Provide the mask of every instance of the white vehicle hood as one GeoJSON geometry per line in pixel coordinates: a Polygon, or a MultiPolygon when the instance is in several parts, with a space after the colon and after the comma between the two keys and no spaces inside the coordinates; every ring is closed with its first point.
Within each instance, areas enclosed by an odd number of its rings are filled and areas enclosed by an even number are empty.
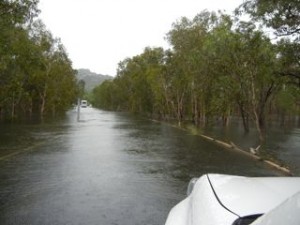
{"type": "Polygon", "coordinates": [[[284,202],[268,213],[262,216],[255,221],[250,225],[266,225],[270,224],[275,225],[280,225],[284,224],[293,225],[299,225],[300,223],[300,214],[299,216],[300,208],[300,192],[298,192],[298,193],[294,195],[286,200],[284,202]]]}
{"type": "Polygon", "coordinates": [[[288,198],[297,193],[300,189],[300,178],[282,177],[266,177],[254,178],[235,176],[212,174],[207,176],[208,177],[215,192],[222,204],[232,211],[240,216],[240,217],[257,214],[263,214],[268,212],[288,198]]]}
{"type": "Polygon", "coordinates": [[[267,213],[282,203],[288,198],[300,191],[300,178],[290,177],[271,177],[253,178],[237,176],[214,174],[207,174],[209,175],[204,175],[198,179],[190,195],[171,210],[167,219],[166,225],[211,225],[232,224],[237,218],[253,215],[267,213]]]}

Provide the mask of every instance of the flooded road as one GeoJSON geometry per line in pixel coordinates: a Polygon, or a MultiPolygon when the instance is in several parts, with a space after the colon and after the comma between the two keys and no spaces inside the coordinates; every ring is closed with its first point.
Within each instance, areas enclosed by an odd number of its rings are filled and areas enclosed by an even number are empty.
{"type": "Polygon", "coordinates": [[[81,120],[77,123],[75,111],[69,112],[66,117],[54,122],[34,125],[1,125],[0,136],[0,218],[1,224],[10,224],[53,225],[57,224],[122,225],[158,225],[163,224],[171,207],[184,198],[188,181],[193,177],[198,177],[205,173],[221,173],[256,176],[274,176],[281,175],[278,171],[238,153],[225,150],[198,137],[164,124],[156,123],[126,114],[101,111],[96,109],[87,108],[81,110],[81,120]]]}

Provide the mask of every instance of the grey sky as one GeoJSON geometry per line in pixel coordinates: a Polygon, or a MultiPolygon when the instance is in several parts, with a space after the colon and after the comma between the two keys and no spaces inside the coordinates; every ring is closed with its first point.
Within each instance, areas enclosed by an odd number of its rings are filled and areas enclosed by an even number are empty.
{"type": "Polygon", "coordinates": [[[244,0],[211,0],[207,1],[199,0],[40,0],[39,8],[42,10],[40,17],[55,37],[60,37],[73,63],[74,68],[87,68],[95,72],[103,74],[115,75],[118,62],[126,58],[142,53],[143,49],[148,46],[153,47],[161,47],[168,48],[168,45],[164,38],[167,32],[171,29],[172,23],[183,16],[192,18],[198,13],[205,9],[212,10],[226,10],[229,14],[244,0]]]}

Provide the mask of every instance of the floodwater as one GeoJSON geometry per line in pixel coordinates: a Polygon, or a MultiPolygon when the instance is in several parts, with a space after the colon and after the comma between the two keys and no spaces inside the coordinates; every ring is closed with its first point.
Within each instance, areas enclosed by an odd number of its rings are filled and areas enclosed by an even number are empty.
{"type": "MultiPolygon", "coordinates": [[[[266,137],[264,149],[260,149],[265,156],[275,161],[281,165],[289,168],[294,176],[300,176],[300,125],[298,121],[289,121],[283,126],[279,123],[275,121],[268,123],[268,127],[266,129],[266,137]]],[[[228,142],[231,141],[243,149],[249,151],[249,148],[258,146],[258,134],[254,125],[250,129],[249,133],[245,133],[241,120],[233,119],[229,127],[224,127],[221,125],[208,127],[204,132],[209,135],[218,139],[224,140],[228,142]]]]}
{"type": "Polygon", "coordinates": [[[80,122],[76,121],[76,111],[70,111],[65,118],[42,124],[12,125],[1,125],[0,130],[0,224],[56,225],[77,225],[81,224],[98,225],[163,225],[169,211],[174,205],[185,197],[186,189],[189,180],[193,177],[198,177],[206,173],[220,173],[255,176],[277,176],[283,174],[259,162],[251,159],[244,155],[224,149],[189,133],[162,123],[157,123],[130,115],[122,113],[107,112],[91,108],[81,109],[80,122]]]}

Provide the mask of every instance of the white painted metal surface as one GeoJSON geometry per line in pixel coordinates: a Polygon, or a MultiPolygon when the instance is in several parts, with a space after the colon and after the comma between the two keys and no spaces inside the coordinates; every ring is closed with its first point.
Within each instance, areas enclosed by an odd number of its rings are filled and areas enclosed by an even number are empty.
{"type": "Polygon", "coordinates": [[[293,225],[299,225],[300,223],[300,192],[299,192],[294,195],[286,200],[284,202],[268,213],[257,219],[252,225],[280,225],[284,224],[293,225]]]}
{"type": "Polygon", "coordinates": [[[209,175],[209,179],[210,179],[215,190],[221,202],[231,210],[240,216],[244,216],[256,214],[261,214],[269,211],[278,205],[291,196],[300,191],[300,178],[290,177],[276,177],[254,178],[234,176],[218,175],[209,175]]]}
{"type": "MultiPolygon", "coordinates": [[[[300,191],[300,178],[290,177],[270,177],[254,178],[216,174],[207,174],[198,179],[190,195],[171,210],[167,219],[166,225],[198,225],[233,224],[235,220],[242,217],[260,214],[265,214],[269,212],[286,200],[300,191]]],[[[300,201],[294,204],[300,204],[300,201]]]]}

